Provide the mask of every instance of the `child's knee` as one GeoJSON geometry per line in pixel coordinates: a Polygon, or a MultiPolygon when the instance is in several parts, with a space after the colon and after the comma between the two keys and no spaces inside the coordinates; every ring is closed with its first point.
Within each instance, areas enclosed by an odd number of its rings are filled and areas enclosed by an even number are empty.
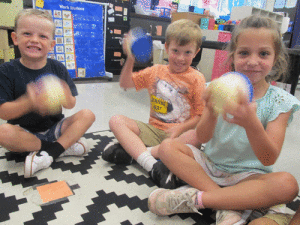
{"type": "Polygon", "coordinates": [[[81,113],[80,117],[83,119],[94,122],[96,118],[95,119],[95,115],[91,110],[87,109],[84,109],[80,111],[81,113]]]}
{"type": "Polygon", "coordinates": [[[292,200],[297,197],[299,192],[299,188],[298,183],[295,177],[289,173],[285,172],[284,173],[285,179],[287,183],[291,185],[289,185],[289,190],[291,194],[290,201],[294,201],[292,200]]]}
{"type": "Polygon", "coordinates": [[[171,139],[168,138],[164,140],[160,145],[158,151],[159,158],[170,155],[171,153],[172,155],[172,148],[174,151],[175,145],[174,146],[174,141],[175,140],[171,139]]]}
{"type": "Polygon", "coordinates": [[[124,120],[125,122],[125,117],[122,115],[115,115],[111,117],[109,121],[109,127],[111,128],[115,126],[119,126],[120,124],[125,123],[124,120]]]}
{"type": "Polygon", "coordinates": [[[7,140],[12,136],[13,136],[14,132],[13,125],[7,123],[5,124],[0,125],[0,144],[4,139],[7,140]]]}
{"type": "Polygon", "coordinates": [[[289,202],[293,201],[294,198],[297,197],[297,196],[299,192],[299,188],[298,183],[294,176],[287,172],[280,172],[277,178],[279,178],[276,180],[280,181],[281,194],[282,193],[286,193],[281,197],[286,198],[282,200],[289,202]]]}

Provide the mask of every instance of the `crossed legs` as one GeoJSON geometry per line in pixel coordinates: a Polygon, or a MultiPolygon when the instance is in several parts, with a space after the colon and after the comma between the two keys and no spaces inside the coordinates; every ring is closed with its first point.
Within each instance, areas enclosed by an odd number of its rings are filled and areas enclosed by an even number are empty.
{"type": "MultiPolygon", "coordinates": [[[[2,124],[0,127],[0,145],[7,149],[11,151],[18,152],[24,152],[37,151],[41,149],[41,142],[39,138],[32,134],[26,131],[22,128],[18,126],[9,124],[2,124]]],[[[70,117],[66,118],[62,126],[62,134],[57,141],[66,149],[78,141],[93,123],[95,120],[95,116],[89,109],[85,109],[78,112],[70,117]]]]}
{"type": "Polygon", "coordinates": [[[271,207],[271,206],[290,202],[298,195],[298,185],[296,179],[290,174],[286,172],[281,172],[266,174],[259,174],[248,177],[235,185],[222,188],[215,183],[205,172],[201,166],[195,161],[192,150],[187,146],[179,142],[169,140],[165,140],[160,146],[158,153],[159,157],[168,168],[177,176],[193,187],[203,192],[202,197],[202,202],[205,208],[233,210],[258,209],[271,207]]]}

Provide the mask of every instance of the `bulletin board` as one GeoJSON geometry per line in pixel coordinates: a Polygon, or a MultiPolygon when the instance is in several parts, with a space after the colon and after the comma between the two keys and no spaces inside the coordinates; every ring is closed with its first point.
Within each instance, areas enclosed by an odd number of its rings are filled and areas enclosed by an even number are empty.
{"type": "Polygon", "coordinates": [[[52,16],[56,26],[55,35],[56,44],[52,52],[48,53],[48,57],[55,59],[63,63],[69,72],[71,78],[88,78],[105,76],[105,49],[104,26],[105,20],[103,14],[103,6],[99,3],[82,2],[78,1],[56,0],[37,0],[35,6],[37,8],[47,10],[52,16]]]}

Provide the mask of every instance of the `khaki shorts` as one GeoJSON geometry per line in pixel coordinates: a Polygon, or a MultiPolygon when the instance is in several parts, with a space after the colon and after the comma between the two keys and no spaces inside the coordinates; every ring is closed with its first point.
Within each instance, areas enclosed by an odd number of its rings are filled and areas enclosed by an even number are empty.
{"type": "Polygon", "coordinates": [[[150,147],[158,145],[165,139],[167,138],[167,134],[165,131],[158,129],[153,126],[149,124],[144,123],[140,121],[135,120],[138,126],[140,131],[140,135],[139,136],[143,142],[146,146],[146,147],[150,147]]]}
{"type": "Polygon", "coordinates": [[[272,220],[279,224],[280,225],[288,225],[290,222],[293,216],[294,215],[283,213],[277,213],[273,214],[268,214],[264,216],[263,217],[263,218],[267,218],[272,220]]]}

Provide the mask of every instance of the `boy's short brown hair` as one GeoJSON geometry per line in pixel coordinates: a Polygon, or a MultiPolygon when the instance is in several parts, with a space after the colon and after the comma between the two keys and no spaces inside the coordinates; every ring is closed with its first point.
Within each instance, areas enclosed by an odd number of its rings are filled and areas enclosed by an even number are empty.
{"type": "Polygon", "coordinates": [[[202,33],[200,28],[197,24],[190,20],[186,19],[180,19],[170,24],[167,29],[166,32],[165,41],[168,46],[173,39],[179,46],[183,46],[191,42],[195,42],[196,43],[196,47],[198,50],[201,46],[202,42],[202,33]]]}
{"type": "Polygon", "coordinates": [[[44,18],[50,21],[53,25],[53,39],[55,36],[55,25],[53,21],[53,19],[51,15],[48,11],[36,9],[24,9],[20,11],[15,18],[15,25],[14,29],[16,33],[18,28],[18,23],[21,18],[25,16],[31,16],[33,15],[39,17],[44,18]]]}

